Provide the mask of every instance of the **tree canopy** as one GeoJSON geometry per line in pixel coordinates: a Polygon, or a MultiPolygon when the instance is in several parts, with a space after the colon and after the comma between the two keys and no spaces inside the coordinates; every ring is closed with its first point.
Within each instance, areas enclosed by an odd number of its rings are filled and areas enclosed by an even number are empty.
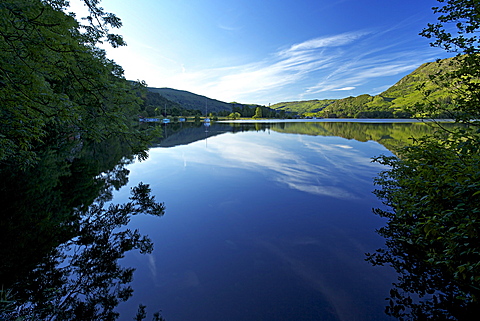
{"type": "Polygon", "coordinates": [[[90,14],[78,23],[73,14],[66,14],[68,1],[60,0],[5,0],[0,3],[0,99],[2,103],[0,111],[0,162],[17,162],[23,166],[29,166],[35,163],[37,147],[53,138],[57,143],[81,137],[88,139],[100,140],[113,136],[131,137],[141,135],[133,127],[131,121],[141,103],[137,93],[141,84],[127,81],[124,77],[122,68],[106,57],[105,51],[95,46],[106,41],[115,47],[126,44],[120,36],[110,33],[109,27],[121,27],[121,20],[114,15],[106,12],[99,6],[99,0],[83,0],[90,14]]]}
{"type": "Polygon", "coordinates": [[[255,111],[255,115],[252,117],[256,119],[258,118],[262,118],[262,111],[261,107],[256,107],[255,111]]]}

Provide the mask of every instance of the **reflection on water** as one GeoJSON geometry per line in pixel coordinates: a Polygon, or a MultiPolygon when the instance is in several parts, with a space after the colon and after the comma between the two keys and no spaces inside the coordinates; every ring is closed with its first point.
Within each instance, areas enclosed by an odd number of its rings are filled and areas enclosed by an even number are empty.
{"type": "MultiPolygon", "coordinates": [[[[189,123],[184,123],[170,124],[164,127],[163,138],[157,142],[154,146],[161,147],[173,147],[179,145],[188,144],[227,132],[262,131],[273,131],[286,133],[319,136],[336,136],[359,141],[366,142],[370,140],[378,142],[390,150],[394,151],[412,142],[412,138],[418,138],[427,135],[432,134],[436,127],[436,123],[408,122],[366,122],[361,122],[338,121],[332,122],[308,122],[298,121],[271,123],[244,123],[240,122],[228,123],[218,123],[212,126],[206,132],[201,124],[189,123]]],[[[459,126],[452,123],[442,123],[441,126],[448,129],[449,127],[459,126]]]]}
{"type": "Polygon", "coordinates": [[[132,161],[131,151],[122,141],[112,139],[101,144],[73,141],[68,144],[52,146],[41,151],[39,165],[24,172],[13,166],[1,166],[0,173],[2,210],[0,220],[0,296],[0,320],[113,320],[118,314],[115,309],[119,302],[127,300],[131,295],[133,289],[129,286],[134,269],[119,265],[118,261],[128,251],[136,249],[143,253],[151,253],[152,242],[137,231],[125,228],[131,216],[146,213],[158,216],[163,214],[163,205],[155,202],[147,185],[141,184],[132,188],[131,198],[117,206],[102,206],[112,198],[112,191],[126,184],[128,180],[128,171],[124,166],[132,161]]]}
{"type": "MultiPolygon", "coordinates": [[[[371,156],[392,153],[374,140],[394,146],[406,145],[411,134],[420,135],[425,132],[421,124],[382,124],[375,128],[374,124],[279,123],[275,124],[213,124],[206,135],[204,127],[193,127],[176,130],[169,126],[169,136],[150,151],[150,160],[129,166],[131,183],[149,178],[154,194],[166,202],[169,214],[158,224],[146,218],[133,219],[131,227],[144,229],[156,244],[156,250],[146,258],[128,254],[124,264],[135,266],[139,272],[134,282],[136,290],[133,300],[119,307],[129,316],[138,302],[161,308],[167,320],[257,320],[388,320],[384,312],[385,298],[395,277],[389,269],[373,267],[366,263],[364,253],[381,246],[383,240],[374,232],[384,222],[370,212],[372,207],[382,206],[372,194],[372,178],[383,168],[371,162],[371,156]]],[[[121,189],[114,199],[121,202],[126,195],[121,189]]]]}
{"type": "Polygon", "coordinates": [[[164,137],[155,143],[146,162],[134,162],[125,145],[115,140],[81,147],[73,158],[71,146],[46,150],[39,166],[28,173],[6,167],[0,168],[2,201],[0,282],[5,290],[1,292],[1,317],[34,316],[38,319],[54,316],[65,319],[79,318],[86,320],[115,318],[119,311],[121,320],[130,320],[140,304],[146,304],[150,313],[160,309],[167,320],[387,320],[384,310],[384,300],[395,277],[389,269],[373,267],[366,263],[364,253],[380,247],[384,241],[374,232],[384,221],[371,213],[371,208],[382,206],[372,194],[372,179],[383,168],[369,160],[374,156],[391,153],[409,142],[409,138],[427,134],[431,129],[421,124],[300,123],[214,124],[207,128],[201,124],[187,123],[153,124],[163,128],[164,137]],[[169,213],[159,221],[157,217],[134,215],[141,212],[163,215],[163,206],[149,198],[149,189],[140,182],[148,183],[155,198],[165,202],[169,213]],[[144,239],[136,229],[150,236],[144,239]],[[137,193],[132,200],[132,190],[137,193]]]}

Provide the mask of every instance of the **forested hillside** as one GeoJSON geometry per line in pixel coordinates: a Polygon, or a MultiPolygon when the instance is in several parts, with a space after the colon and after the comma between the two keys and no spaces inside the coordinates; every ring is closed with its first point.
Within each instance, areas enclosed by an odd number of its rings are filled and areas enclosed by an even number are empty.
{"type": "Polygon", "coordinates": [[[288,116],[284,110],[277,110],[264,106],[247,104],[243,104],[235,102],[228,103],[220,101],[186,91],[172,89],[170,88],[158,88],[148,87],[146,92],[142,96],[144,102],[142,112],[144,116],[177,116],[181,115],[185,116],[204,115],[206,113],[218,116],[228,116],[232,113],[236,113],[238,117],[245,117],[249,118],[256,115],[257,108],[260,108],[260,118],[284,118],[288,116]]]}
{"type": "Polygon", "coordinates": [[[202,111],[202,114],[205,114],[206,109],[208,113],[213,112],[217,113],[223,111],[232,112],[232,106],[231,104],[213,99],[186,91],[173,89],[169,88],[158,88],[148,87],[148,92],[159,94],[165,98],[180,105],[183,108],[187,110],[197,110],[202,111]]]}
{"type": "MultiPolygon", "coordinates": [[[[142,109],[140,115],[146,117],[150,117],[161,116],[165,117],[174,115],[175,116],[189,116],[202,115],[202,111],[195,109],[187,109],[178,103],[174,101],[168,99],[158,93],[147,90],[142,95],[143,100],[142,109]]],[[[203,113],[205,112],[203,109],[203,113]]]]}
{"type": "Polygon", "coordinates": [[[430,79],[431,77],[455,69],[451,59],[446,59],[435,62],[429,62],[424,64],[408,75],[404,77],[390,88],[380,94],[375,96],[365,95],[354,97],[350,97],[336,101],[321,111],[319,115],[327,117],[384,118],[400,118],[421,117],[421,114],[414,114],[413,110],[416,106],[433,103],[443,105],[438,108],[438,113],[432,116],[441,118],[450,116],[443,111],[453,108],[451,95],[445,87],[441,87],[430,79]]]}

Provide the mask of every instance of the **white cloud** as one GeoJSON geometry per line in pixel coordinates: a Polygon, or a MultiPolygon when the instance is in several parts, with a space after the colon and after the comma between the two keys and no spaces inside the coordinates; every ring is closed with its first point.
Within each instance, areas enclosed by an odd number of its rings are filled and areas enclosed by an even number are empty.
{"type": "Polygon", "coordinates": [[[315,38],[298,44],[293,45],[285,52],[295,52],[299,51],[317,49],[327,47],[336,47],[343,46],[349,44],[362,37],[368,34],[368,32],[351,32],[332,36],[315,38]]]}
{"type": "Polygon", "coordinates": [[[264,94],[269,91],[276,90],[296,83],[302,80],[310,74],[319,70],[331,68],[336,56],[322,52],[322,49],[343,46],[351,43],[367,34],[366,32],[352,32],[328,37],[316,38],[292,45],[289,49],[279,51],[267,59],[254,63],[226,68],[216,68],[194,72],[185,72],[177,75],[167,80],[171,87],[189,90],[222,100],[229,101],[236,100],[243,102],[242,98],[253,93],[264,94]]]}
{"type": "Polygon", "coordinates": [[[342,87],[344,88],[333,89],[333,91],[347,91],[355,89],[357,87],[352,86],[350,87],[342,87]]]}
{"type": "MultiPolygon", "coordinates": [[[[430,52],[411,52],[401,46],[386,45],[380,46],[377,39],[381,35],[365,31],[357,31],[324,37],[320,37],[290,45],[286,48],[280,49],[262,60],[246,64],[236,64],[232,60],[228,67],[196,68],[195,66],[181,67],[181,72],[175,72],[169,76],[165,75],[161,77],[161,86],[185,90],[224,101],[238,101],[248,103],[261,103],[276,102],[272,97],[281,101],[301,99],[305,96],[312,97],[321,93],[325,96],[330,92],[364,90],[362,86],[382,77],[398,75],[413,70],[428,59],[430,52]]],[[[381,37],[388,37],[383,30],[381,37]]],[[[360,92],[374,94],[373,92],[360,92]]]]}
{"type": "MultiPolygon", "coordinates": [[[[315,84],[305,89],[305,93],[312,94],[332,91],[347,90],[352,90],[372,80],[377,78],[396,75],[408,72],[416,68],[425,61],[425,54],[420,53],[413,55],[407,52],[403,52],[395,54],[390,53],[388,54],[371,56],[371,52],[366,52],[354,58],[352,54],[346,54],[342,57],[337,58],[335,68],[331,69],[329,74],[325,76],[315,84]]],[[[378,47],[375,52],[379,50],[378,47]]]]}

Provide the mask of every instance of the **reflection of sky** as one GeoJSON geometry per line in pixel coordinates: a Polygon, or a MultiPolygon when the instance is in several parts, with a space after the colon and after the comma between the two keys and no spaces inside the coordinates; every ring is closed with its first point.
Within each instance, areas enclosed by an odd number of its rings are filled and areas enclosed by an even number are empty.
{"type": "MultiPolygon", "coordinates": [[[[163,310],[167,320],[238,320],[251,319],[280,320],[270,313],[285,313],[283,319],[295,320],[294,313],[318,313],[318,320],[380,320],[383,313],[383,300],[393,279],[375,270],[364,261],[364,253],[375,251],[381,241],[374,231],[382,220],[371,213],[371,208],[379,204],[370,191],[373,177],[383,168],[370,162],[370,157],[389,152],[376,142],[360,142],[337,137],[312,136],[271,132],[242,132],[223,134],[182,146],[152,149],[148,161],[128,165],[131,186],[141,181],[150,184],[156,199],[166,203],[166,214],[162,219],[136,216],[129,226],[151,236],[156,251],[146,257],[137,254],[126,256],[126,266],[137,267],[134,283],[135,295],[128,308],[134,312],[140,303],[163,310]]],[[[128,187],[115,194],[115,202],[127,198],[128,187]]]]}
{"type": "Polygon", "coordinates": [[[377,148],[379,153],[385,150],[375,143],[361,143],[336,137],[317,137],[271,133],[268,141],[260,138],[266,134],[250,132],[241,134],[227,134],[209,138],[207,144],[203,141],[192,144],[181,151],[174,149],[151,150],[151,153],[161,152],[179,160],[186,168],[190,164],[198,164],[228,168],[235,168],[263,173],[267,178],[284,184],[290,188],[313,194],[345,199],[357,197],[355,187],[358,183],[372,180],[372,168],[380,168],[370,163],[372,155],[371,149],[377,148]]]}

